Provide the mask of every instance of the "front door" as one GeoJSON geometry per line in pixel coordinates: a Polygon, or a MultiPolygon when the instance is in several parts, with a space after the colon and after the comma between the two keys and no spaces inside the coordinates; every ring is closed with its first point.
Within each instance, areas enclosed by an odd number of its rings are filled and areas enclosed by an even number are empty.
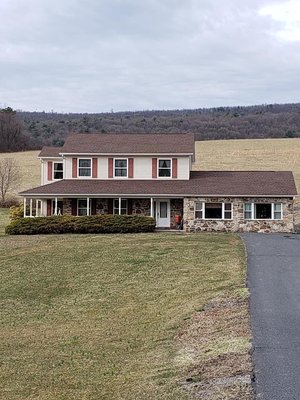
{"type": "Polygon", "coordinates": [[[159,228],[170,228],[170,202],[169,200],[165,200],[161,199],[163,200],[157,200],[156,203],[156,226],[159,228]]]}

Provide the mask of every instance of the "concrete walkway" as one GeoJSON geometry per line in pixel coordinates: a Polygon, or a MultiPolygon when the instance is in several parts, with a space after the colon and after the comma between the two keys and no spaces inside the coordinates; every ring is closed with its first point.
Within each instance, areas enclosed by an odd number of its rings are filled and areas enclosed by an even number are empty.
{"type": "Polygon", "coordinates": [[[300,235],[268,234],[241,234],[246,245],[248,256],[248,283],[250,291],[250,309],[254,348],[253,359],[256,380],[255,384],[257,399],[270,400],[300,400],[300,235]]]}

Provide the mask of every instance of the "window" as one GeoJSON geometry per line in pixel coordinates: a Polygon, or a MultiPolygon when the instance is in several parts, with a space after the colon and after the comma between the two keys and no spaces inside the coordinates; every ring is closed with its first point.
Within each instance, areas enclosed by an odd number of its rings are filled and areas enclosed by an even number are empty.
{"type": "Polygon", "coordinates": [[[222,203],[206,203],[205,206],[205,219],[222,219],[222,203]]]}
{"type": "MultiPolygon", "coordinates": [[[[78,199],[77,204],[77,215],[80,216],[84,216],[88,215],[87,200],[88,199],[78,199]]],[[[89,215],[91,215],[91,200],[89,203],[90,207],[89,211],[89,215]]]]}
{"type": "Polygon", "coordinates": [[[63,163],[58,163],[54,162],[53,174],[53,178],[54,180],[63,179],[63,163]]]}
{"type": "Polygon", "coordinates": [[[195,218],[198,219],[203,219],[203,203],[201,202],[196,202],[195,205],[195,218]]]}
{"type": "Polygon", "coordinates": [[[277,204],[274,203],[273,208],[273,210],[274,214],[273,219],[282,219],[282,205],[281,203],[277,204]]]}
{"type": "MultiPolygon", "coordinates": [[[[127,214],[127,199],[121,199],[121,214],[127,214]]],[[[113,204],[113,214],[119,214],[119,199],[114,199],[113,204]]]]}
{"type": "Polygon", "coordinates": [[[158,162],[158,177],[171,177],[171,160],[169,159],[159,159],[158,162]]]}
{"type": "Polygon", "coordinates": [[[210,203],[196,202],[195,205],[195,218],[198,219],[224,219],[228,220],[232,219],[232,203],[210,203]]]}
{"type": "Polygon", "coordinates": [[[225,205],[223,206],[224,212],[224,219],[232,219],[232,205],[234,204],[230,203],[222,203],[225,205]]]}
{"type": "Polygon", "coordinates": [[[253,219],[275,219],[277,220],[282,219],[282,204],[280,203],[245,203],[244,206],[244,217],[246,220],[253,219]]]}
{"type": "Polygon", "coordinates": [[[91,159],[79,159],[78,162],[78,176],[81,177],[91,177],[91,159]]]}
{"type": "Polygon", "coordinates": [[[127,159],[115,159],[114,162],[115,163],[114,168],[114,173],[115,177],[127,177],[127,159]]]}
{"type": "Polygon", "coordinates": [[[244,219],[252,219],[253,210],[252,209],[252,203],[245,203],[244,206],[244,219]]]}
{"type": "Polygon", "coordinates": [[[272,217],[272,208],[271,204],[255,204],[255,219],[271,219],[272,217]]]}

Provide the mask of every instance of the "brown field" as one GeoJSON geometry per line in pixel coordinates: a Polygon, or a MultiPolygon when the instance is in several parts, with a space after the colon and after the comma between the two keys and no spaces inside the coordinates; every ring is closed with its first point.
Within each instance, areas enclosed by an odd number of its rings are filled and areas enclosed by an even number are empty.
{"type": "Polygon", "coordinates": [[[289,170],[293,171],[298,188],[300,191],[300,139],[246,139],[244,140],[208,141],[196,142],[196,163],[193,168],[196,170],[289,170]]]}
{"type": "MultiPolygon", "coordinates": [[[[246,139],[242,140],[204,141],[196,142],[196,162],[193,169],[198,170],[225,170],[293,170],[298,189],[300,192],[300,139],[246,139]]],[[[40,163],[37,158],[39,151],[27,151],[29,152],[9,153],[0,154],[0,159],[10,157],[15,158],[21,167],[21,180],[17,191],[40,185],[40,163]]]]}
{"type": "Polygon", "coordinates": [[[18,164],[20,168],[20,178],[19,185],[15,188],[11,194],[13,195],[20,191],[28,189],[40,185],[40,162],[37,157],[38,157],[39,151],[25,151],[27,152],[0,153],[0,161],[5,158],[13,158],[18,164]]]}
{"type": "MultiPolygon", "coordinates": [[[[208,141],[196,142],[196,163],[193,168],[196,170],[289,170],[293,171],[298,191],[300,194],[300,139],[246,139],[244,140],[208,141]]],[[[295,222],[300,225],[300,195],[296,199],[296,213],[295,222]]]]}

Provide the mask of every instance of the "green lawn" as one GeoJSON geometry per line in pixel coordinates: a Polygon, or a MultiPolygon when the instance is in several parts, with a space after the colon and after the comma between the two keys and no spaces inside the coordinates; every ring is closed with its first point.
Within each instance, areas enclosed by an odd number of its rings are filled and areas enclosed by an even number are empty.
{"type": "Polygon", "coordinates": [[[157,233],[153,234],[112,235],[64,235],[21,237],[0,236],[0,257],[1,273],[0,296],[0,392],[3,399],[80,400],[188,399],[191,394],[179,385],[186,370],[193,365],[187,345],[175,339],[179,331],[188,326],[190,317],[196,314],[211,299],[227,293],[231,293],[244,286],[244,248],[239,238],[229,234],[202,234],[192,235],[157,233]]]}

